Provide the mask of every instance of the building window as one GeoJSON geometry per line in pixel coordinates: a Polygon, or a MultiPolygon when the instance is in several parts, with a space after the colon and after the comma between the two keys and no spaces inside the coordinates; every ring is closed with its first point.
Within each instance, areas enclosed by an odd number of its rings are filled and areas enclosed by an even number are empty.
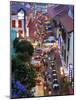
{"type": "Polygon", "coordinates": [[[22,26],[22,21],[20,20],[18,20],[18,27],[21,28],[22,26]]]}
{"type": "Polygon", "coordinates": [[[12,27],[15,28],[16,26],[16,20],[12,20],[12,27]]]}

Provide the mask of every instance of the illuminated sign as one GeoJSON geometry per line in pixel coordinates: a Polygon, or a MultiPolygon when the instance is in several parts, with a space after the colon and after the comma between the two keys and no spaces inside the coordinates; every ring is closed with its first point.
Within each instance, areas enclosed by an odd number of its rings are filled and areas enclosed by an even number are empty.
{"type": "Polygon", "coordinates": [[[72,64],[69,64],[69,81],[71,82],[72,81],[73,73],[73,68],[72,64]]]}
{"type": "Polygon", "coordinates": [[[61,39],[59,34],[58,41],[58,47],[60,50],[61,44],[61,39]]]}

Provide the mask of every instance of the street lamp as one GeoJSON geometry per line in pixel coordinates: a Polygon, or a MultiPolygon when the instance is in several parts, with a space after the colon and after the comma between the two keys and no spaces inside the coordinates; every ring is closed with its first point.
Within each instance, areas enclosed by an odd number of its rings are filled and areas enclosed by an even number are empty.
{"type": "Polygon", "coordinates": [[[44,83],[40,82],[40,86],[41,85],[44,83]]]}
{"type": "Polygon", "coordinates": [[[60,67],[60,73],[63,77],[64,74],[64,70],[63,67],[60,67]]]}
{"type": "Polygon", "coordinates": [[[50,95],[53,93],[50,91],[47,93],[50,95]]]}
{"type": "Polygon", "coordinates": [[[51,60],[50,56],[49,58],[48,56],[48,60],[51,60]]]}
{"type": "Polygon", "coordinates": [[[44,86],[44,90],[48,89],[46,88],[48,87],[44,86]]]}

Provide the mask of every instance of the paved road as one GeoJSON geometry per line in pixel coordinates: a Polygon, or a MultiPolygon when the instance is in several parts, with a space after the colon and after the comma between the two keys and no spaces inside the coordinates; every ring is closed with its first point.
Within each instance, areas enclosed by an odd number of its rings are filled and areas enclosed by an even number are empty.
{"type": "MultiPolygon", "coordinates": [[[[52,75],[52,71],[53,69],[51,67],[51,61],[48,59],[47,61],[48,63],[46,67],[45,66],[45,71],[44,78],[42,75],[36,78],[40,78],[38,79],[41,80],[42,84],[41,82],[41,85],[36,84],[35,89],[35,96],[48,96],[49,90],[50,88],[52,93],[51,95],[60,95],[60,90],[55,92],[52,87],[52,80],[53,82],[52,75]],[[48,87],[49,88],[44,91],[44,81],[42,80],[45,80],[46,84],[48,87]],[[47,79],[51,78],[50,79],[50,80],[47,79]],[[45,79],[46,77],[46,81],[45,79]]],[[[52,53],[53,58],[55,55],[55,67],[54,68],[56,71],[59,83],[60,85],[60,81],[61,77],[60,72],[61,62],[60,55],[56,49],[56,53],[55,51],[51,52],[51,54],[49,54],[49,56],[50,58],[52,53]]],[[[39,72],[42,73],[42,72],[43,71],[39,72]]],[[[42,67],[43,67],[43,66],[42,65],[42,67]]]]}
{"type": "MultiPolygon", "coordinates": [[[[55,61],[55,65],[54,68],[51,68],[51,61],[49,60],[47,62],[48,62],[47,70],[46,71],[50,75],[50,79],[49,82],[47,83],[50,86],[49,88],[51,88],[51,91],[52,91],[52,95],[60,95],[60,89],[58,91],[55,91],[53,90],[52,85],[51,85],[53,80],[53,78],[52,78],[52,71],[53,69],[56,70],[57,76],[60,85],[60,79],[61,79],[61,75],[60,75],[61,59],[60,59],[60,56],[57,50],[56,50],[57,52],[54,52],[54,51],[52,52],[48,55],[50,57],[53,56],[54,57],[54,54],[56,56],[56,59],[54,60],[55,61]],[[50,69],[51,68],[51,69],[50,69]],[[49,83],[49,84],[48,83],[49,83]]],[[[47,78],[49,78],[49,76],[47,75],[47,78]]]]}
{"type": "Polygon", "coordinates": [[[60,55],[58,51],[59,50],[55,50],[54,52],[55,60],[55,68],[57,75],[57,76],[59,83],[60,87],[59,91],[55,92],[54,95],[60,95],[61,87],[60,79],[61,80],[60,67],[62,66],[61,62],[60,55]]]}

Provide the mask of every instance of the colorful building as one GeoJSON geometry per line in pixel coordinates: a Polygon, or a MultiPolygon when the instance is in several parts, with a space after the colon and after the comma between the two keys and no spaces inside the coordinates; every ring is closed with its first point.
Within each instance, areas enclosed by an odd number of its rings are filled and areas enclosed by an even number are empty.
{"type": "Polygon", "coordinates": [[[12,38],[15,38],[15,37],[20,37],[20,38],[23,37],[24,38],[25,37],[25,22],[27,22],[25,21],[25,11],[22,8],[17,13],[13,13],[11,14],[11,36],[12,38]],[[15,36],[13,37],[13,35],[15,36]],[[15,34],[15,35],[14,34],[15,34]]]}

